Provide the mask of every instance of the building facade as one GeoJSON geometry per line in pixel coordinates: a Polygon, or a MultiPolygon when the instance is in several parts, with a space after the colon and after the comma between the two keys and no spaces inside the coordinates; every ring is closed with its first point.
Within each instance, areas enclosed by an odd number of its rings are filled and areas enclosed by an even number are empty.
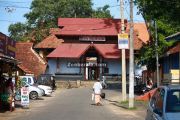
{"type": "MultiPolygon", "coordinates": [[[[120,31],[121,26],[120,19],[108,19],[86,18],[58,18],[58,24],[59,28],[53,28],[49,31],[51,35],[40,43],[35,46],[35,49],[40,53],[45,56],[48,62],[48,67],[47,65],[46,73],[53,74],[58,79],[69,80],[73,79],[78,80],[76,79],[83,80],[94,80],[100,78],[101,76],[105,76],[108,78],[121,78],[121,51],[118,47],[118,36],[117,36],[120,31]],[[58,44],[53,45],[52,41],[58,44]]],[[[135,55],[138,54],[139,49],[149,40],[149,37],[145,23],[138,23],[133,25],[135,29],[134,36],[134,41],[135,55]]],[[[126,61],[127,75],[129,72],[128,68],[129,64],[129,50],[126,50],[126,61]]],[[[126,33],[129,33],[129,23],[125,20],[126,33]]]]}
{"type": "Polygon", "coordinates": [[[169,83],[176,83],[180,84],[180,32],[177,33],[172,35],[166,38],[167,41],[174,41],[174,45],[167,50],[165,54],[161,59],[163,60],[161,60],[162,68],[162,82],[169,83]]]}

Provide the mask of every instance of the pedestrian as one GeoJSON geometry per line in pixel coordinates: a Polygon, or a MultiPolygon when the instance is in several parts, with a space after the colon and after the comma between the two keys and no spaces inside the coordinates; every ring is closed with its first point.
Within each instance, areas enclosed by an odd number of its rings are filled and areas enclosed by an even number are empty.
{"type": "Polygon", "coordinates": [[[103,88],[107,88],[106,77],[104,76],[102,76],[102,84],[103,88]]]}
{"type": "Polygon", "coordinates": [[[98,106],[102,105],[101,100],[102,84],[101,86],[100,79],[97,79],[97,82],[94,83],[93,88],[95,100],[95,104],[98,106]]]}

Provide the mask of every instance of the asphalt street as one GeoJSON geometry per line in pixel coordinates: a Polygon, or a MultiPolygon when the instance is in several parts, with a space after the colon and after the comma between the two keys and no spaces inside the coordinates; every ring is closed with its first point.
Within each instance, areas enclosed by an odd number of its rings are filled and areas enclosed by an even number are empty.
{"type": "MultiPolygon", "coordinates": [[[[18,114],[11,117],[11,120],[143,120],[144,116],[141,111],[137,112],[130,111],[124,110],[121,108],[114,106],[107,100],[103,100],[103,106],[97,106],[93,105],[92,106],[93,102],[91,99],[91,95],[92,91],[90,88],[72,88],[74,89],[70,89],[58,90],[55,95],[47,100],[39,100],[35,101],[34,105],[28,110],[20,112],[18,112],[18,114]]],[[[105,90],[107,97],[107,99],[111,99],[112,97],[113,96],[119,94],[119,91],[107,90],[105,90]]]]}

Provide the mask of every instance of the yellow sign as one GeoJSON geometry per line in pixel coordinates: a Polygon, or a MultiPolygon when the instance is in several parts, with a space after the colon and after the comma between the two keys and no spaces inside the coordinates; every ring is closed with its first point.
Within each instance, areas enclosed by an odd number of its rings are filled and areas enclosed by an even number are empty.
{"type": "Polygon", "coordinates": [[[127,33],[122,33],[124,34],[118,34],[118,39],[128,39],[129,37],[127,33]]]}
{"type": "Polygon", "coordinates": [[[171,74],[174,75],[179,75],[180,71],[180,70],[172,69],[171,70],[171,74]]]}
{"type": "Polygon", "coordinates": [[[129,39],[128,41],[129,35],[126,33],[122,33],[124,34],[118,34],[118,48],[121,49],[129,49],[129,39]]]}

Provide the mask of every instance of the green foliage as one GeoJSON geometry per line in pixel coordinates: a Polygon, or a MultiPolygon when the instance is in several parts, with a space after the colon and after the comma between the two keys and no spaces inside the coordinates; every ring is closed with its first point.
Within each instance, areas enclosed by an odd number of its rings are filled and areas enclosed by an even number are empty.
{"type": "Polygon", "coordinates": [[[25,24],[18,22],[19,23],[11,24],[8,29],[8,30],[10,33],[10,37],[15,40],[20,41],[18,40],[24,41],[25,39],[26,38],[22,36],[25,36],[27,30],[27,26],[25,24]]]}
{"type": "Polygon", "coordinates": [[[101,10],[100,8],[97,10],[93,10],[92,5],[93,5],[91,1],[92,0],[33,0],[30,8],[31,10],[30,12],[24,15],[26,17],[27,21],[27,23],[22,25],[24,25],[24,27],[28,27],[28,29],[20,29],[16,24],[12,24],[10,29],[9,30],[10,34],[16,39],[14,40],[27,40],[27,38],[33,41],[38,42],[45,38],[49,33],[49,28],[52,28],[57,27],[57,22],[59,17],[65,18],[75,18],[73,17],[82,18],[88,18],[92,17],[103,18],[108,18],[113,17],[110,15],[110,11],[108,10],[109,6],[104,6],[101,10]]]}
{"type": "Polygon", "coordinates": [[[109,6],[110,5],[105,5],[105,6],[101,8],[97,8],[99,9],[93,11],[92,17],[95,18],[112,18],[111,14],[110,16],[110,11],[108,10],[109,6]]]}
{"type": "Polygon", "coordinates": [[[162,19],[171,24],[178,25],[180,24],[180,1],[178,0],[135,0],[135,3],[138,5],[139,11],[143,16],[146,20],[151,20],[155,19],[157,20],[162,19]]]}
{"type": "Polygon", "coordinates": [[[154,24],[151,22],[155,20],[156,20],[158,29],[157,31],[158,33],[158,47],[157,49],[159,56],[162,56],[167,48],[173,44],[173,42],[167,42],[165,39],[166,37],[179,31],[180,29],[180,12],[177,11],[180,11],[180,1],[178,0],[168,0],[164,1],[160,0],[135,0],[135,2],[139,9],[139,13],[142,14],[149,28],[149,32],[151,36],[151,41],[146,45],[144,45],[140,52],[139,58],[138,59],[140,64],[144,64],[147,65],[148,69],[151,70],[155,70],[156,66],[155,67],[156,61],[155,56],[156,52],[155,41],[155,35],[154,24]]]}

